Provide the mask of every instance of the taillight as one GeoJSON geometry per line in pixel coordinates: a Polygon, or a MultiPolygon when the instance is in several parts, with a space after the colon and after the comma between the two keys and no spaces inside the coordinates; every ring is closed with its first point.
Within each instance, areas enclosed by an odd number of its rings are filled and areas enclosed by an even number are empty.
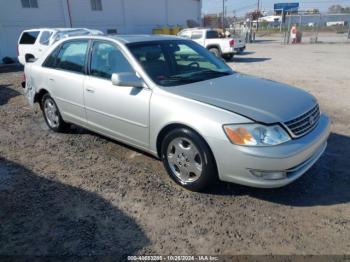
{"type": "Polygon", "coordinates": [[[229,43],[231,47],[234,46],[235,42],[234,38],[233,40],[232,38],[229,42],[229,43]]]}
{"type": "Polygon", "coordinates": [[[17,56],[19,56],[19,45],[17,45],[17,56]]]}

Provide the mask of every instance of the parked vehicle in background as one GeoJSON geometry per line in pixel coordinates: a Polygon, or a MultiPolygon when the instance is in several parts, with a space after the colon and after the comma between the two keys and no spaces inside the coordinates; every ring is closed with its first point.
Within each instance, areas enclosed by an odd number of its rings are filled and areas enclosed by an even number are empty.
{"type": "Polygon", "coordinates": [[[220,33],[217,30],[204,28],[191,28],[189,29],[185,29],[179,32],[178,36],[191,39],[196,42],[203,46],[218,57],[222,57],[229,60],[232,59],[235,53],[240,53],[244,51],[246,47],[245,41],[239,37],[230,37],[228,38],[220,37],[220,33]]]}
{"type": "Polygon", "coordinates": [[[332,22],[327,22],[326,25],[327,27],[338,26],[343,26],[347,25],[347,22],[345,21],[330,21],[332,22]]]}
{"type": "Polygon", "coordinates": [[[26,58],[38,59],[48,48],[50,46],[59,40],[68,37],[72,36],[87,35],[103,35],[103,32],[98,30],[94,30],[83,28],[41,28],[39,29],[32,29],[23,31],[19,37],[17,50],[18,52],[18,59],[20,63],[24,65],[26,62],[26,58]]]}
{"type": "Polygon", "coordinates": [[[284,84],[236,73],[226,64],[195,42],[177,37],[165,36],[100,36],[83,36],[66,39],[57,43],[44,55],[34,62],[25,64],[26,87],[25,93],[31,104],[39,102],[46,122],[53,131],[64,131],[70,122],[133,146],[161,158],[168,173],[177,183],[191,190],[202,190],[213,184],[217,179],[257,187],[280,187],[292,182],[305,173],[319,158],[325,150],[330,129],[330,119],[321,112],[315,98],[307,92],[284,84]]]}

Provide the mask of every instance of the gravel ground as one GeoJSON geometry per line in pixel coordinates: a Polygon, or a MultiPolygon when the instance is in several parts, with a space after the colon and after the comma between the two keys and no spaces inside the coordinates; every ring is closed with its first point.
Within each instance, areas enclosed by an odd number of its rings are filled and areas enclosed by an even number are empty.
{"type": "Polygon", "coordinates": [[[286,46],[267,41],[260,41],[259,44],[250,45],[245,55],[235,57],[231,64],[238,71],[292,84],[311,92],[319,99],[322,109],[331,116],[333,123],[329,145],[324,155],[310,171],[291,185],[278,189],[256,189],[221,182],[207,193],[195,193],[187,191],[174,184],[167,175],[159,161],[148,155],[80,128],[74,128],[66,134],[56,134],[48,130],[39,109],[32,110],[27,105],[20,88],[21,72],[0,73],[0,255],[24,254],[29,255],[107,255],[122,256],[134,254],[302,254],[350,254],[350,133],[349,129],[350,111],[350,45],[312,45],[286,46]]]}

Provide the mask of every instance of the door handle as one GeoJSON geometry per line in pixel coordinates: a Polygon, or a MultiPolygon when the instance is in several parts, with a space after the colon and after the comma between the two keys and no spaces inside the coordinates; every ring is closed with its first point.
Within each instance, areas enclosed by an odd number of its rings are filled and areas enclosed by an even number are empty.
{"type": "Polygon", "coordinates": [[[96,91],[94,89],[86,88],[86,91],[90,93],[94,93],[96,91]]]}
{"type": "Polygon", "coordinates": [[[55,80],[53,78],[49,78],[50,81],[54,82],[55,80]]]}

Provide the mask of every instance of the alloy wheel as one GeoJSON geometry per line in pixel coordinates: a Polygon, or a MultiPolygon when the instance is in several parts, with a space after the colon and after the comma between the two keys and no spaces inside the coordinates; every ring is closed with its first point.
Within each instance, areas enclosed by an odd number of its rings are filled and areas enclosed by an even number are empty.
{"type": "Polygon", "coordinates": [[[59,115],[57,107],[55,103],[51,98],[47,98],[44,103],[44,110],[46,118],[48,123],[51,128],[57,128],[59,125],[59,115]]]}
{"type": "Polygon", "coordinates": [[[184,184],[193,182],[199,179],[202,174],[203,164],[201,156],[196,146],[189,139],[181,137],[182,138],[176,138],[171,141],[168,146],[166,158],[171,170],[176,177],[184,184]]]}

